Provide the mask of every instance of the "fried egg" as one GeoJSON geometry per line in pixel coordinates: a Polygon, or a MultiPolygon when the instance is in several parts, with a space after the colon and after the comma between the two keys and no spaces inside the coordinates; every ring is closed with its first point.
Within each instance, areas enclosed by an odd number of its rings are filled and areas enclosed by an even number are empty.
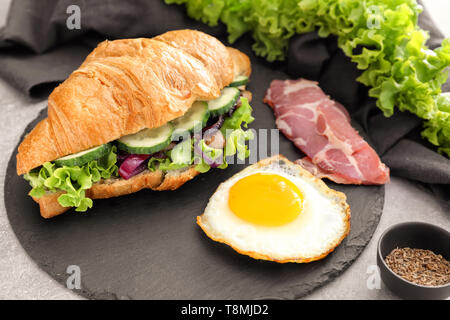
{"type": "Polygon", "coordinates": [[[350,208],[343,193],[330,189],[323,181],[315,177],[300,166],[291,162],[282,156],[278,155],[263,160],[246,168],[221,184],[210,199],[203,214],[197,217],[197,223],[210,239],[229,245],[238,252],[256,259],[268,260],[281,263],[290,262],[304,263],[322,259],[335,249],[348,234],[350,229],[350,208]]]}

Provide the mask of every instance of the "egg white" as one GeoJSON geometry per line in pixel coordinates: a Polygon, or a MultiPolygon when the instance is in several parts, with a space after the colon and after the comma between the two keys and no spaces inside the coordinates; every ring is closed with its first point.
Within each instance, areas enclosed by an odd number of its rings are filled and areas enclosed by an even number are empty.
{"type": "Polygon", "coordinates": [[[299,166],[280,156],[276,156],[262,161],[243,170],[221,184],[210,199],[203,215],[196,220],[208,236],[214,240],[228,244],[238,252],[249,255],[255,258],[283,262],[307,262],[320,259],[334,249],[348,233],[350,215],[349,208],[345,201],[345,195],[330,189],[321,181],[299,166]],[[235,215],[228,206],[229,189],[239,180],[249,175],[255,174],[260,172],[277,174],[290,180],[297,186],[304,196],[302,212],[291,222],[281,226],[270,227],[253,224],[242,219],[235,215]]]}

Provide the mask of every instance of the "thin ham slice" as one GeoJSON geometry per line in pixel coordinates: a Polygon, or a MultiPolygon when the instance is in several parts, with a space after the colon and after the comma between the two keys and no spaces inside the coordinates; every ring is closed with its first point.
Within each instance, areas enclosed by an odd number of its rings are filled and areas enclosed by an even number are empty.
{"type": "Polygon", "coordinates": [[[386,184],[389,180],[389,168],[381,162],[376,153],[351,125],[349,115],[344,106],[332,100],[322,91],[317,82],[301,79],[296,80],[273,80],[263,100],[273,108],[276,118],[276,125],[288,139],[307,155],[303,158],[296,161],[313,174],[321,178],[327,178],[338,183],[347,184],[386,184]]]}

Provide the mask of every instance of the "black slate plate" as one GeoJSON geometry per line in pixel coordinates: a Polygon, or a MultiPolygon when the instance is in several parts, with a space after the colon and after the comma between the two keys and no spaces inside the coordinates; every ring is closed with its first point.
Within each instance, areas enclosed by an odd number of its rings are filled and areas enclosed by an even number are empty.
{"type": "MultiPolygon", "coordinates": [[[[352,211],[351,232],[338,248],[324,260],[307,264],[281,264],[253,260],[207,238],[195,223],[196,216],[202,213],[211,195],[220,183],[242,169],[245,165],[233,165],[225,170],[213,170],[194,179],[176,191],[156,192],[145,190],[135,194],[118,198],[94,201],[94,208],[85,214],[70,212],[50,220],[40,218],[38,206],[27,194],[31,188],[23,178],[16,175],[16,151],[9,161],[5,182],[5,202],[8,216],[12,227],[22,245],[34,261],[55,279],[65,285],[68,275],[65,271],[69,265],[78,265],[81,270],[81,290],[75,291],[89,298],[145,299],[225,299],[299,298],[338,276],[355,260],[369,241],[381,216],[384,200],[384,187],[368,186],[346,186],[327,183],[332,187],[346,194],[352,211]]],[[[275,128],[272,110],[261,101],[272,78],[288,78],[285,73],[257,58],[242,47],[251,56],[253,71],[249,88],[253,93],[254,122],[252,128],[275,128]]],[[[280,134],[280,152],[293,161],[302,154],[280,134]]],[[[46,114],[42,112],[40,116],[28,126],[26,133],[46,114]]]]}

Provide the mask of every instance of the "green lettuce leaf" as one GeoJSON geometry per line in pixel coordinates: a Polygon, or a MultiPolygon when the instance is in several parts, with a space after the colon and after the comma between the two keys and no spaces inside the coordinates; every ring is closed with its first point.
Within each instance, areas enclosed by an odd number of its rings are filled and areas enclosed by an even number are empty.
{"type": "Polygon", "coordinates": [[[241,160],[243,160],[251,155],[247,145],[246,146],[246,141],[251,140],[254,138],[253,132],[250,130],[245,131],[240,128],[233,131],[227,130],[226,142],[225,151],[225,156],[231,156],[237,153],[237,157],[241,160]]]}
{"type": "Polygon", "coordinates": [[[165,171],[176,170],[184,168],[189,166],[193,163],[181,163],[171,162],[173,161],[169,158],[167,158],[162,161],[162,162],[159,163],[158,169],[165,171]]]}
{"type": "Polygon", "coordinates": [[[191,139],[180,142],[173,149],[167,152],[165,158],[150,158],[148,164],[148,169],[151,171],[161,170],[164,171],[176,170],[184,168],[190,166],[193,162],[193,152],[192,143],[191,139]]]}
{"type": "Polygon", "coordinates": [[[207,163],[202,160],[200,160],[200,162],[196,165],[195,170],[196,170],[201,173],[205,173],[209,171],[211,168],[207,163]]]}
{"type": "Polygon", "coordinates": [[[159,169],[159,164],[166,161],[166,158],[155,158],[153,157],[149,159],[148,164],[148,169],[153,172],[159,169]]]}
{"type": "Polygon", "coordinates": [[[431,119],[424,123],[425,129],[421,134],[426,138],[433,144],[439,147],[438,152],[449,157],[450,157],[450,93],[446,93],[440,95],[437,100],[439,101],[439,111],[436,112],[431,119]]]}
{"type": "Polygon", "coordinates": [[[117,176],[118,168],[116,164],[117,161],[116,148],[114,145],[110,152],[100,159],[91,161],[82,166],[76,166],[70,167],[66,166],[58,167],[53,163],[49,162],[44,163],[41,167],[31,171],[23,176],[30,184],[33,187],[29,194],[34,197],[38,198],[42,196],[47,192],[58,192],[62,191],[66,192],[58,197],[59,204],[64,207],[75,207],[77,211],[85,211],[92,206],[92,200],[85,196],[85,190],[91,188],[93,183],[100,181],[102,179],[107,179],[113,176],[117,176]]]}
{"type": "Polygon", "coordinates": [[[193,144],[192,139],[188,139],[179,143],[171,150],[167,152],[167,158],[160,162],[158,168],[164,171],[176,170],[184,168],[190,166],[193,162],[193,144]]]}
{"type": "MultiPolygon", "coordinates": [[[[213,148],[207,145],[204,139],[201,140],[193,142],[198,144],[202,151],[205,156],[214,161],[221,164],[217,167],[223,169],[228,166],[224,158],[224,154],[223,149],[219,149],[213,148]]],[[[210,167],[205,161],[203,157],[198,152],[194,151],[194,163],[196,163],[196,170],[202,173],[209,171],[210,167]]]]}
{"type": "Polygon", "coordinates": [[[254,121],[254,117],[252,115],[252,109],[249,103],[247,98],[241,97],[241,106],[234,111],[231,117],[226,118],[221,128],[221,132],[225,135],[226,131],[232,129],[232,130],[241,128],[241,126],[247,128],[248,124],[254,121]]]}

